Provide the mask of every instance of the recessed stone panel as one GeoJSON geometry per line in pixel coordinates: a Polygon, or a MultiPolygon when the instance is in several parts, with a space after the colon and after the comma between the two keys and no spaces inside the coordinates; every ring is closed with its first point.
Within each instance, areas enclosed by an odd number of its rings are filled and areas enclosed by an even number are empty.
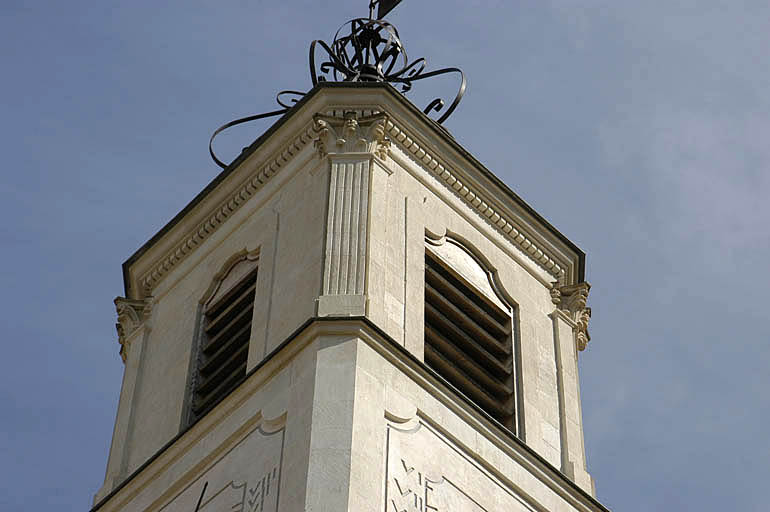
{"type": "Polygon", "coordinates": [[[264,426],[260,425],[221,457],[218,461],[189,486],[160,510],[165,512],[184,511],[194,511],[200,499],[200,512],[277,512],[280,495],[280,485],[285,433],[285,424],[276,430],[265,430],[264,426]]]}
{"type": "Polygon", "coordinates": [[[420,420],[398,425],[387,424],[387,457],[385,507],[386,512],[500,512],[535,511],[507,486],[473,459],[467,452],[420,420]]]}

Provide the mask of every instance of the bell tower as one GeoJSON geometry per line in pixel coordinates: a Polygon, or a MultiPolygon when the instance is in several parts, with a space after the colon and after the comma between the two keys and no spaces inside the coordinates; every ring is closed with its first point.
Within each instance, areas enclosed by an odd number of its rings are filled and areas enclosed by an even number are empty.
{"type": "Polygon", "coordinates": [[[183,210],[124,263],[125,297],[115,298],[119,343],[125,371],[104,484],[95,497],[93,511],[285,512],[318,510],[390,512],[607,511],[598,501],[586,466],[577,358],[589,340],[585,254],[469,154],[441,124],[460,103],[466,79],[457,68],[429,71],[423,59],[408,61],[396,28],[374,15],[374,1],[368,18],[354,19],[340,29],[331,45],[319,40],[311,44],[311,91],[278,95],[282,109],[233,121],[218,129],[212,138],[232,125],[275,115],[276,122],[228,165],[211,153],[224,170],[183,210]],[[404,94],[439,73],[457,77],[457,96],[417,108],[404,94]]]}

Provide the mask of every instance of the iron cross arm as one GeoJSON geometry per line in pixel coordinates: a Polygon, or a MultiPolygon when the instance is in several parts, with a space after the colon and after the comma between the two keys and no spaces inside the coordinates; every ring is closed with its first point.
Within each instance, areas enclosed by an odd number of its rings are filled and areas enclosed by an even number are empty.
{"type": "Polygon", "coordinates": [[[370,11],[370,18],[372,18],[374,11],[375,4],[378,8],[377,15],[377,19],[382,19],[399,4],[403,0],[371,0],[369,5],[370,11]]]}

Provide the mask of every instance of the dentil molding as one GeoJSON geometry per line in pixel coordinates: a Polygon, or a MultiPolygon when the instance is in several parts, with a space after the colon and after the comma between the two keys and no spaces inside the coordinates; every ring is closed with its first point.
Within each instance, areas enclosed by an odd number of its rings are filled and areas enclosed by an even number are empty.
{"type": "Polygon", "coordinates": [[[541,268],[561,282],[566,281],[566,270],[552,258],[528,236],[514,225],[512,220],[505,218],[497,209],[490,205],[481,193],[462,181],[457,172],[443,164],[439,160],[403,129],[388,119],[386,128],[386,132],[391,136],[391,140],[409,155],[431,172],[467,204],[476,211],[541,268]]]}
{"type": "Polygon", "coordinates": [[[308,144],[316,138],[314,123],[309,126],[277,152],[277,155],[261,166],[251,175],[224,201],[215,207],[204,221],[188,232],[177,245],[163,256],[145,273],[140,278],[140,283],[144,294],[149,295],[162,278],[177,264],[190,254],[210,236],[229,218],[273,177],[279,170],[308,144]]]}
{"type": "Polygon", "coordinates": [[[155,287],[167,273],[200,245],[276,174],[293,157],[311,142],[317,150],[320,158],[359,154],[370,154],[383,161],[389,157],[392,146],[397,146],[442,182],[470,207],[494,227],[510,242],[561,284],[567,281],[566,269],[551,256],[529,235],[490,203],[490,198],[463,181],[457,172],[441,162],[435,152],[421,144],[404,129],[396,124],[390,116],[378,109],[369,108],[352,111],[337,109],[314,115],[313,120],[298,136],[292,139],[274,154],[275,156],[247,178],[228,198],[212,209],[206,219],[185,234],[175,246],[152,264],[149,270],[140,275],[139,280],[143,295],[150,295],[155,287]]]}

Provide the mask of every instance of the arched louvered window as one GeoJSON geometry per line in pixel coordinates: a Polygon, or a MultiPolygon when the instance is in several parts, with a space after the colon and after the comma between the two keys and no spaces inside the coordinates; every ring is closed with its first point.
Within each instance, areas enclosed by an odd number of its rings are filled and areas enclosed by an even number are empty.
{"type": "Polygon", "coordinates": [[[512,311],[506,311],[483,293],[479,292],[471,283],[438,257],[426,250],[425,263],[425,362],[460,392],[509,429],[515,432],[515,383],[512,326],[512,311]]]}
{"type": "Polygon", "coordinates": [[[258,269],[257,262],[242,256],[229,266],[223,277],[217,281],[211,297],[203,304],[197,363],[197,370],[194,376],[193,382],[190,421],[200,417],[224,397],[234,390],[246,376],[248,353],[253,315],[258,269]]]}

